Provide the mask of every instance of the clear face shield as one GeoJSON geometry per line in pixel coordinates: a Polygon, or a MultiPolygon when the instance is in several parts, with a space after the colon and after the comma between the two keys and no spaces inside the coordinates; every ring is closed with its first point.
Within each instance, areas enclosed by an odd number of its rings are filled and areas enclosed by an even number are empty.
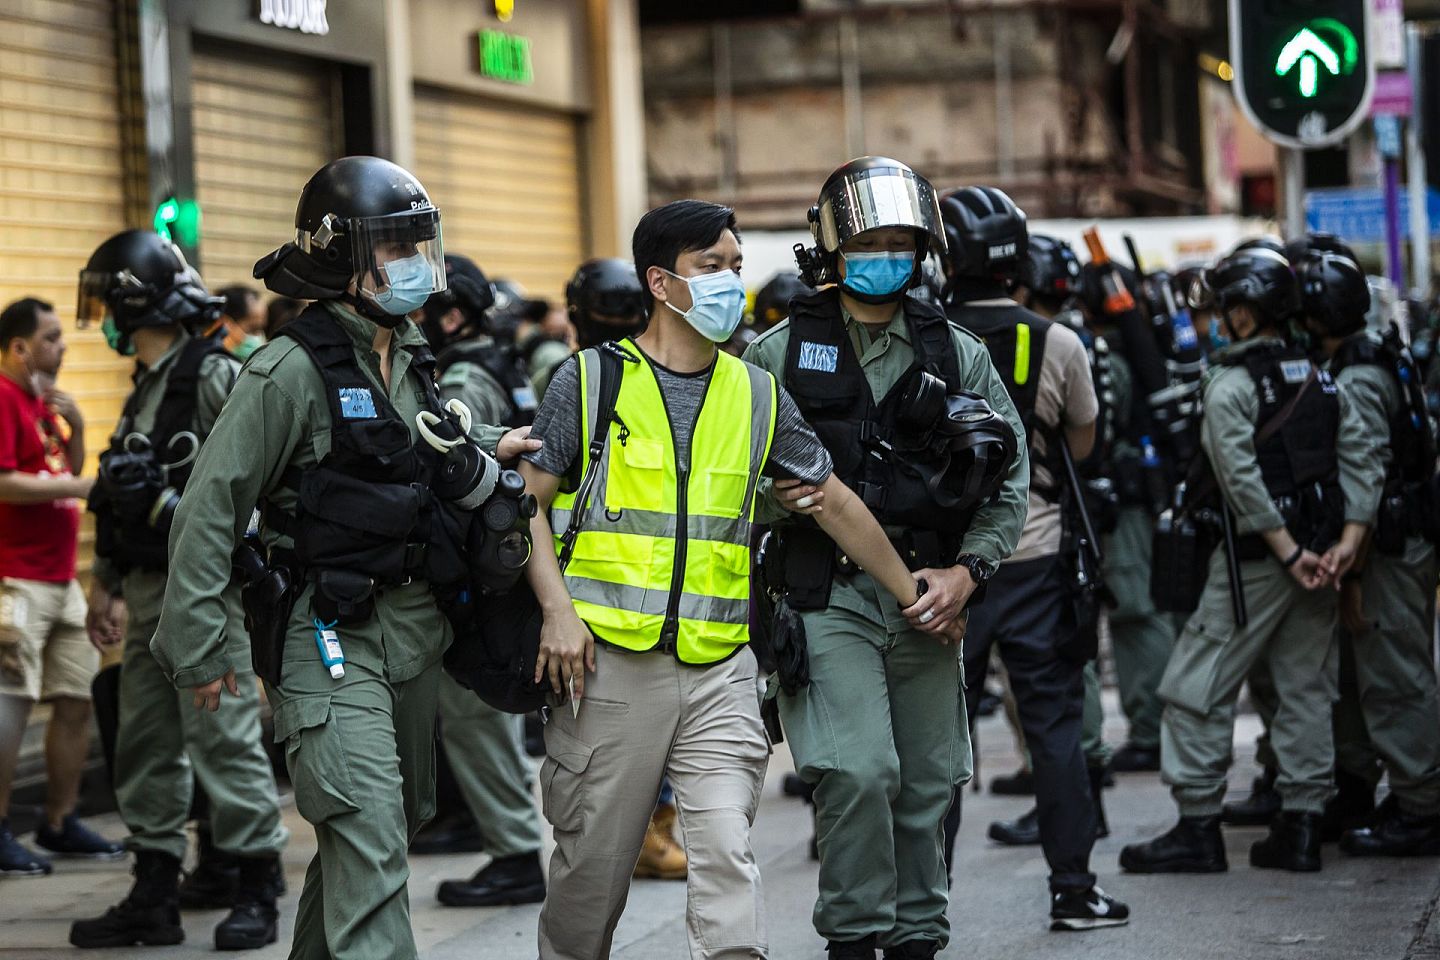
{"type": "Polygon", "coordinates": [[[76,312],[76,328],[83,330],[100,326],[110,310],[107,300],[107,294],[117,282],[116,275],[110,272],[83,270],[79,274],[78,297],[76,312]]]}
{"type": "Polygon", "coordinates": [[[933,188],[927,181],[910,171],[894,167],[881,167],[856,171],[838,179],[827,188],[813,215],[812,231],[821,249],[831,254],[854,236],[880,227],[907,227],[924,231],[929,238],[932,250],[943,257],[945,250],[944,234],[938,200],[933,188]]]}
{"type": "Polygon", "coordinates": [[[411,212],[332,223],[329,217],[315,232],[299,231],[296,244],[307,253],[316,248],[325,249],[332,243],[348,242],[359,295],[390,315],[403,315],[419,309],[430,295],[447,289],[439,211],[432,207],[411,212]]]}

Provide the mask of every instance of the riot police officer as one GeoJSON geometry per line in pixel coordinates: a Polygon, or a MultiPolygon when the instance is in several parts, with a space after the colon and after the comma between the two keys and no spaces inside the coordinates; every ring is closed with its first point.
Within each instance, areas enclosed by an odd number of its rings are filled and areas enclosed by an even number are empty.
{"type": "Polygon", "coordinates": [[[578,348],[584,350],[608,341],[615,341],[642,333],[647,323],[642,292],[633,264],[620,258],[597,258],[582,263],[568,282],[566,288],[567,312],[576,332],[578,348]]]}
{"type": "Polygon", "coordinates": [[[419,328],[405,318],[446,285],[439,215],[419,181],[394,163],[374,157],[345,157],[324,166],[302,189],[296,213],[296,238],[257,263],[255,273],[276,294],[316,301],[248,362],[195,468],[191,496],[180,505],[173,540],[174,568],[153,650],[176,686],[194,689],[197,706],[215,710],[240,663],[216,642],[230,565],[253,505],[259,506],[262,570],[252,570],[246,590],[257,672],[266,680],[277,742],[284,743],[298,810],[315,828],[318,846],[302,891],[292,951],[295,956],[415,958],[406,889],[408,840],[433,813],[433,735],[440,661],[453,633],[436,600],[441,587],[466,582],[467,560],[454,508],[488,498],[483,479],[498,472],[455,431],[469,419],[453,401],[442,410],[432,379],[433,357],[419,328]],[[436,444],[460,451],[472,466],[439,485],[436,444]]]}
{"type": "Polygon", "coordinates": [[[1343,834],[1341,849],[1356,855],[1407,856],[1440,854],[1440,731],[1436,711],[1436,677],[1431,655],[1436,575],[1433,507],[1434,445],[1416,365],[1394,326],[1382,336],[1365,331],[1365,318],[1371,299],[1366,277],[1351,258],[1312,246],[1296,263],[1304,322],[1357,414],[1370,447],[1363,461],[1373,475],[1365,490],[1383,489],[1373,535],[1342,583],[1340,600],[1341,696],[1335,708],[1336,773],[1362,785],[1358,793],[1372,797],[1381,772],[1389,775],[1390,795],[1377,819],[1343,834]]]}
{"type": "Polygon", "coordinates": [[[233,662],[232,693],[218,713],[197,714],[169,684],[164,666],[150,651],[172,567],[167,559],[167,536],[179,502],[185,502],[194,462],[217,420],[240,367],[218,338],[192,335],[212,326],[220,309],[172,243],[152,232],[133,230],[115,235],[96,249],[80,276],[79,324],[99,324],[113,350],[136,358],[135,389],[127,399],[108,449],[103,454],[91,508],[96,514],[96,562],[89,606],[92,623],[114,622],[120,609],[128,610],[119,693],[120,719],[115,758],[115,794],[136,858],[136,882],[126,899],[100,917],[74,922],[69,941],[79,947],[179,944],[185,938],[179,915],[178,873],[188,845],[185,826],[191,807],[193,774],[210,798],[210,834],[218,852],[239,858],[239,893],[230,914],[214,930],[217,949],[255,949],[277,940],[276,898],[285,888],[278,858],[288,835],[280,820],[274,776],[261,743],[258,688],[247,662],[250,655],[236,588],[219,584],[209,638],[213,651],[233,662]]]}
{"type": "MultiPolygon", "coordinates": [[[[1268,248],[1254,245],[1232,254],[1209,273],[1208,281],[1231,346],[1215,353],[1205,383],[1201,441],[1213,480],[1197,469],[1189,474],[1180,507],[1190,512],[1203,503],[1219,520],[1227,542],[1212,551],[1198,605],[1180,637],[1159,689],[1167,705],[1162,720],[1162,773],[1180,809],[1179,824],[1157,839],[1124,847],[1119,864],[1130,872],[1220,872],[1228,869],[1219,817],[1231,757],[1234,705],[1243,681],[1256,663],[1267,663],[1281,704],[1273,722],[1282,809],[1272,822],[1269,836],[1250,847],[1252,867],[1308,872],[1320,869],[1320,815],[1332,788],[1331,704],[1335,697],[1335,592],[1323,588],[1347,569],[1374,513],[1376,480],[1363,460],[1370,452],[1358,413],[1330,377],[1280,335],[1298,305],[1297,282],[1288,260],[1268,248]]],[[[1185,570],[1157,569],[1156,576],[1173,582],[1188,578],[1185,570]]]]}
{"type": "Polygon", "coordinates": [[[1104,769],[1088,765],[1081,744],[1085,665],[1094,659],[1092,624],[1081,624],[1080,597],[1072,592],[1082,549],[1075,534],[1080,491],[1071,490],[1060,444],[1066,444],[1074,461],[1088,456],[1094,443],[1098,406],[1084,345],[1070,326],[1051,322],[1019,306],[1008,294],[1029,251],[1025,216],[1003,192],[990,187],[967,187],[946,196],[940,204],[947,238],[948,315],[951,321],[982,338],[1026,429],[1032,468],[1027,515],[1017,548],[987,586],[986,602],[973,613],[964,651],[967,713],[973,723],[992,646],[998,646],[1009,674],[1034,771],[1040,840],[1049,864],[1053,929],[1083,929],[1128,923],[1128,907],[1098,889],[1088,864],[1099,821],[1096,812],[1104,769]]]}
{"type": "MultiPolygon", "coordinates": [[[[460,838],[473,840],[461,846],[486,852],[492,859],[468,880],[442,880],[436,894],[441,903],[452,906],[486,906],[538,902],[544,899],[545,886],[540,860],[542,842],[539,816],[528,788],[529,771],[522,748],[523,717],[494,709],[447,674],[439,681],[439,712],[445,757],[471,816],[461,820],[473,830],[478,824],[479,844],[465,831],[460,838]]],[[[535,392],[519,350],[490,336],[486,314],[495,302],[491,285],[475,262],[459,254],[445,253],[446,289],[432,294],[423,308],[424,328],[436,357],[436,373],[441,401],[461,400],[479,424],[500,424],[472,430],[471,435],[483,449],[493,452],[502,434],[509,428],[529,427],[536,408],[535,392]]],[[[417,837],[412,852],[434,848],[441,852],[456,852],[435,846],[445,835],[417,837]]]]}
{"type": "MultiPolygon", "coordinates": [[[[897,160],[866,156],[843,165],[828,177],[809,216],[817,246],[796,253],[806,283],[826,289],[790,301],[789,319],[754,341],[744,358],[778,375],[835,460],[836,474],[870,506],[909,565],[928,581],[941,615],[958,614],[1016,544],[1023,520],[1029,461],[1016,441],[1024,430],[980,342],[949,324],[942,312],[910,295],[927,254],[947,248],[935,194],[928,181],[897,160]],[[980,427],[937,463],[913,433],[929,431],[957,404],[976,405],[980,427]]],[[[914,629],[864,571],[858,569],[816,527],[792,517],[778,522],[768,562],[776,567],[786,606],[798,614],[808,648],[808,686],[795,682],[778,695],[779,714],[801,777],[813,784],[820,861],[819,896],[813,919],[833,958],[873,958],[877,945],[887,958],[932,957],[948,943],[947,892],[939,827],[956,788],[972,775],[968,728],[958,708],[961,676],[957,652],[914,629]]]]}

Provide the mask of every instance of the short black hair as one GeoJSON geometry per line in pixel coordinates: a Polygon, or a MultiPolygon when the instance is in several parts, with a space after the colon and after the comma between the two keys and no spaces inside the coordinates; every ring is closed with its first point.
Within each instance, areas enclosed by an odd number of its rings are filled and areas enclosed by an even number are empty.
{"type": "Polygon", "coordinates": [[[679,256],[687,252],[707,249],[718,241],[727,228],[739,239],[734,210],[729,207],[705,201],[687,199],[672,202],[651,210],[640,219],[632,238],[632,255],[639,280],[646,314],[651,314],[654,304],[646,277],[649,267],[656,266],[673,272],[679,256]]]}
{"type": "Polygon", "coordinates": [[[35,335],[38,328],[39,314],[43,312],[53,312],[55,308],[50,304],[33,297],[26,297],[12,303],[0,312],[0,351],[8,350],[13,339],[27,339],[35,335]]]}
{"type": "Polygon", "coordinates": [[[229,318],[237,320],[245,318],[249,313],[249,303],[259,300],[260,296],[256,290],[248,286],[242,285],[231,285],[218,291],[218,295],[224,299],[223,311],[229,318]]]}

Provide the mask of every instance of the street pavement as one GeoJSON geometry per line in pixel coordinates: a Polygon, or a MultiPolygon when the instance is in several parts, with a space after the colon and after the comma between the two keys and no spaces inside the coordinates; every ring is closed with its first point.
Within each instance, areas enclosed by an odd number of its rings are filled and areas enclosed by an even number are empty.
{"type": "MultiPolygon", "coordinates": [[[[1230,873],[1210,876],[1142,877],[1120,875],[1116,861],[1121,846],[1168,829],[1176,814],[1155,774],[1127,774],[1105,795],[1113,835],[1097,844],[1092,864],[1103,888],[1130,903],[1134,917],[1129,927],[1079,934],[1049,933],[1045,867],[1038,849],[1005,849],[984,839],[988,822],[1024,813],[1028,801],[967,791],[950,917],[953,941],[943,956],[976,960],[1079,958],[1130,960],[1440,960],[1440,921],[1431,922],[1440,875],[1438,860],[1356,861],[1327,846],[1324,872],[1302,875],[1249,869],[1247,851],[1261,829],[1227,830],[1230,873]]],[[[810,828],[808,808],[781,793],[780,783],[791,763],[782,746],[772,762],[753,837],[765,883],[771,950],[774,960],[822,960],[825,951],[810,924],[817,870],[807,857],[810,828]]],[[[52,958],[69,951],[66,934],[72,920],[101,913],[125,894],[129,882],[128,865],[61,862],[50,879],[0,881],[0,958],[52,958]]],[[[532,960],[538,908],[457,909],[438,906],[433,893],[440,879],[466,876],[482,864],[476,855],[412,858],[411,899],[416,940],[424,960],[532,960]]],[[[684,960],[684,883],[642,880],[633,885],[612,955],[619,960],[684,960]]],[[[284,859],[290,891],[283,903],[282,943],[250,954],[258,960],[285,957],[305,864],[315,851],[313,836],[287,799],[286,818],[293,835],[284,859]]],[[[187,942],[180,947],[105,951],[103,957],[189,958],[213,954],[211,931],[222,912],[186,914],[187,942]]],[[[980,775],[986,782],[1016,766],[1012,740],[998,717],[981,721],[977,742],[980,775]]],[[[1241,717],[1232,791],[1248,789],[1256,720],[1241,717]]],[[[1125,731],[1111,696],[1107,736],[1118,745],[1125,731]]],[[[124,831],[114,815],[95,821],[108,836],[121,836],[124,831]]]]}

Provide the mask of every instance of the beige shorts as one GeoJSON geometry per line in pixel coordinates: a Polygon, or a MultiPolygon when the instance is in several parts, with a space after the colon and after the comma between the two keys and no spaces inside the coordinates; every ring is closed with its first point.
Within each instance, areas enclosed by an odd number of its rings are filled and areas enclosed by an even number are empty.
{"type": "Polygon", "coordinates": [[[0,694],[42,701],[62,697],[90,700],[91,684],[100,667],[100,653],[90,642],[85,628],[86,600],[78,582],[55,583],[0,577],[0,694]]]}

